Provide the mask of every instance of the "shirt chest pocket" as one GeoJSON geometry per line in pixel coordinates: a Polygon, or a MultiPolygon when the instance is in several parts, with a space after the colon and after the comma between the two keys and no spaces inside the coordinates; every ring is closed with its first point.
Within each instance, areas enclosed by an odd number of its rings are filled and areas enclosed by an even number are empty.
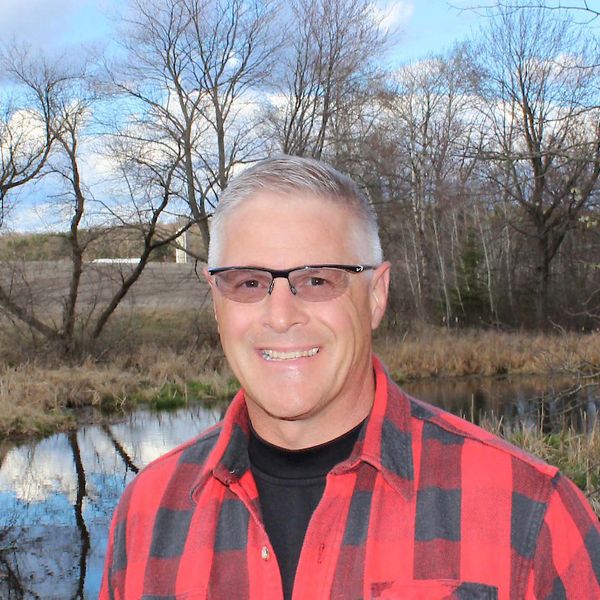
{"type": "Polygon", "coordinates": [[[385,600],[498,600],[498,591],[496,587],[478,583],[452,580],[424,580],[420,581],[401,582],[396,581],[376,583],[372,584],[370,599],[385,600]]]}

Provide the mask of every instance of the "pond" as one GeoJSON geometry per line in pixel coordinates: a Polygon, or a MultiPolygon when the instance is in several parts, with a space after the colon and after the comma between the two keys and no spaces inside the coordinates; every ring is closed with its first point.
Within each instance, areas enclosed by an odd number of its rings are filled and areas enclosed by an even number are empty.
{"type": "MultiPolygon", "coordinates": [[[[108,528],[112,512],[126,484],[149,462],[219,420],[225,407],[209,408],[196,404],[184,409],[171,412],[154,412],[147,409],[137,410],[117,424],[85,426],[76,431],[18,445],[0,444],[0,598],[7,599],[41,598],[45,600],[96,599],[99,590],[108,528]]],[[[470,378],[448,381],[416,382],[402,386],[407,392],[459,414],[472,415],[476,421],[484,414],[492,412],[502,418],[505,426],[513,426],[518,422],[533,423],[542,421],[547,428],[567,422],[580,430],[593,427],[600,404],[596,388],[592,387],[569,394],[570,382],[563,379],[533,378],[470,378]]]]}

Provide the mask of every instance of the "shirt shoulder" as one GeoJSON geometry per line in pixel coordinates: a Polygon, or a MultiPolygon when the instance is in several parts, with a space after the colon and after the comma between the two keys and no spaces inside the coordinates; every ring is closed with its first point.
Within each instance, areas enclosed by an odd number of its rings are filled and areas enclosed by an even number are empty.
{"type": "MultiPolygon", "coordinates": [[[[470,446],[474,452],[480,451],[482,455],[488,457],[493,456],[502,457],[510,461],[513,467],[523,468],[538,473],[541,478],[549,482],[557,476],[559,469],[517,447],[489,431],[444,410],[417,399],[407,396],[410,405],[411,417],[414,421],[422,423],[422,441],[436,440],[440,443],[449,446],[454,444],[470,446]]],[[[481,467],[486,469],[490,466],[482,461],[481,467]]]]}

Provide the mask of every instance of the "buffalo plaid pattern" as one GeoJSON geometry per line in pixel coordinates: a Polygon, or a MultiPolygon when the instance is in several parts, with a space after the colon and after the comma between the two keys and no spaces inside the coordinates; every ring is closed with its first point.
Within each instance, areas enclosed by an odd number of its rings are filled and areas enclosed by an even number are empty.
{"type": "MultiPolygon", "coordinates": [[[[598,521],[578,489],[557,470],[459,418],[406,396],[388,379],[380,362],[375,358],[376,396],[372,412],[349,459],[328,473],[325,491],[308,527],[297,570],[292,598],[353,600],[377,598],[421,600],[600,599],[600,530],[598,521]]],[[[257,491],[247,460],[248,420],[243,393],[239,392],[221,423],[149,465],[127,488],[113,516],[100,600],[281,599],[282,589],[277,561],[262,523],[257,491]]]]}

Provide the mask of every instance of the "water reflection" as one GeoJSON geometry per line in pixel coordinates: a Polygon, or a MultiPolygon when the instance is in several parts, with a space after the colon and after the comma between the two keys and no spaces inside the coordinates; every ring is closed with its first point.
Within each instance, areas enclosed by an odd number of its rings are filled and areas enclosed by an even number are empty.
{"type": "Polygon", "coordinates": [[[140,468],[181,442],[194,436],[220,418],[221,410],[193,406],[186,410],[169,413],[153,413],[144,409],[131,415],[122,424],[84,427],[77,432],[55,435],[40,441],[0,450],[1,465],[0,474],[0,599],[41,598],[45,600],[96,599],[100,584],[108,524],[115,505],[125,486],[140,468]]]}
{"type": "MultiPolygon", "coordinates": [[[[109,522],[113,509],[125,486],[143,466],[217,421],[221,417],[222,407],[210,409],[195,405],[185,410],[163,413],[140,410],[118,424],[83,427],[78,431],[16,446],[0,444],[0,599],[42,598],[46,600],[95,599],[99,590],[109,522]]],[[[547,429],[567,423],[581,430],[590,430],[597,418],[600,403],[597,386],[575,389],[572,382],[562,379],[471,379],[414,383],[404,386],[407,392],[441,406],[455,413],[470,416],[477,422],[485,413],[501,416],[505,427],[526,424],[542,423],[547,429]]]]}
{"type": "Polygon", "coordinates": [[[598,417],[598,409],[600,405],[600,393],[597,382],[585,381],[577,381],[563,376],[543,377],[512,377],[505,376],[496,378],[484,377],[457,378],[450,380],[426,380],[407,383],[402,386],[405,391],[415,397],[424,399],[449,411],[467,418],[478,424],[483,417],[493,416],[501,420],[503,427],[509,430],[515,427],[524,425],[529,427],[540,426],[547,432],[567,427],[572,428],[577,431],[591,431],[598,417]]]}

